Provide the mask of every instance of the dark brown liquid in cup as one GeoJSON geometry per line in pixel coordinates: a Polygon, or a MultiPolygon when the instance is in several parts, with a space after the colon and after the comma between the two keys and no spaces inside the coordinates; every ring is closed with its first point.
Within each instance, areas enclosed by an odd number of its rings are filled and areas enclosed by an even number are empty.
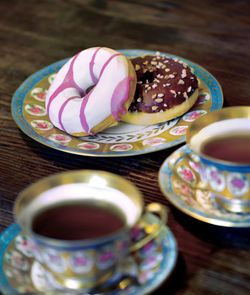
{"type": "Polygon", "coordinates": [[[62,205],[48,208],[36,215],[33,221],[32,226],[33,232],[46,237],[62,240],[80,240],[98,238],[108,235],[122,228],[125,224],[124,219],[117,208],[118,213],[105,207],[82,204],[71,204],[69,205],[62,205]]]}
{"type": "Polygon", "coordinates": [[[202,147],[201,150],[203,154],[217,159],[237,163],[246,164],[250,164],[250,133],[248,134],[229,134],[220,138],[216,137],[210,139],[205,142],[202,147]]]}

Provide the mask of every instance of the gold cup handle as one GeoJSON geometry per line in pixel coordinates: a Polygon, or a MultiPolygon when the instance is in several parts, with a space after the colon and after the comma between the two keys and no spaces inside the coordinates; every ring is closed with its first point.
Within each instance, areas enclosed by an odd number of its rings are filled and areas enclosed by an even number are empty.
{"type": "Polygon", "coordinates": [[[167,211],[165,207],[158,203],[154,202],[149,204],[146,207],[145,213],[150,213],[157,214],[160,218],[160,223],[156,223],[150,224],[146,222],[146,221],[142,219],[139,224],[143,226],[146,236],[140,240],[131,245],[129,249],[130,252],[134,252],[138,250],[144,246],[149,242],[158,236],[163,226],[166,224],[167,220],[167,211]]]}

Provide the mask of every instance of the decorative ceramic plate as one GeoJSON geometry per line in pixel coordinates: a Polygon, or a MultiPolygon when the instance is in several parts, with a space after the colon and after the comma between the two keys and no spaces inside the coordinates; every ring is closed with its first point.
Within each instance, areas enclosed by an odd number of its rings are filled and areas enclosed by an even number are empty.
{"type": "MultiPolygon", "coordinates": [[[[147,126],[134,125],[120,122],[119,124],[93,136],[77,138],[69,135],[53,126],[46,115],[45,100],[46,93],[58,70],[66,63],[68,59],[62,60],[48,66],[29,77],[18,89],[13,96],[12,105],[12,116],[22,131],[35,140],[45,145],[62,151],[80,155],[91,156],[130,156],[147,153],[164,149],[177,145],[185,141],[185,134],[189,124],[197,118],[211,111],[216,110],[221,108],[223,104],[223,96],[221,88],[217,80],[208,72],[203,68],[193,62],[180,58],[193,68],[194,72],[201,81],[201,85],[198,100],[192,109],[182,116],[173,120],[158,124],[147,126]]],[[[156,54],[152,51],[138,50],[121,50],[121,52],[130,58],[147,54],[156,54]]],[[[164,55],[175,58],[179,56],[162,53],[164,55]]]]}
{"type": "Polygon", "coordinates": [[[205,189],[207,187],[203,177],[203,172],[201,166],[197,162],[194,155],[191,152],[187,145],[185,145],[174,152],[168,157],[162,165],[159,174],[159,182],[161,190],[166,197],[172,204],[185,213],[199,220],[212,224],[231,227],[250,227],[250,214],[242,213],[232,213],[227,211],[217,204],[212,193],[205,189]],[[190,154],[191,160],[186,157],[185,154],[190,154]],[[195,189],[195,187],[199,187],[199,189],[195,189]]]}
{"type": "MultiPolygon", "coordinates": [[[[46,271],[39,262],[34,259],[32,244],[28,237],[23,233],[17,224],[13,224],[0,235],[0,290],[4,294],[19,294],[36,293],[41,292],[45,294],[52,292],[56,294],[66,294],[67,291],[55,281],[53,277],[46,271]]],[[[173,234],[165,225],[156,239],[145,245],[143,249],[128,257],[118,272],[110,281],[116,282],[122,274],[129,274],[138,278],[139,285],[131,285],[125,290],[117,292],[114,294],[127,295],[146,294],[150,293],[161,285],[165,279],[169,276],[175,266],[177,255],[177,246],[173,234]]],[[[153,215],[147,213],[146,218],[147,222],[152,223],[159,222],[159,219],[153,215]]]]}

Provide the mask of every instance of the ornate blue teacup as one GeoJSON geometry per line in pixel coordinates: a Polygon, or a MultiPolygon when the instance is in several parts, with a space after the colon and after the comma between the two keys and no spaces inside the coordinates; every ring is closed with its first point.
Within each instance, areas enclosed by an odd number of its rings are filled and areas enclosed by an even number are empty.
{"type": "Polygon", "coordinates": [[[141,193],[133,184],[121,177],[107,172],[90,170],[83,170],[57,174],[43,179],[25,189],[18,197],[15,204],[14,212],[16,220],[30,237],[34,244],[34,251],[36,258],[50,275],[62,286],[71,290],[87,291],[100,286],[108,281],[115,273],[119,266],[131,252],[144,246],[156,237],[166,221],[166,211],[159,203],[152,203],[145,207],[141,193]],[[140,223],[147,235],[135,243],[132,239],[132,229],[140,223]],[[144,211],[158,214],[161,218],[161,224],[145,224],[144,211]]]}
{"type": "Polygon", "coordinates": [[[184,155],[201,164],[201,173],[203,181],[203,186],[199,187],[195,186],[195,188],[210,191],[218,204],[230,212],[250,213],[250,107],[229,107],[214,111],[198,119],[192,123],[187,132],[186,139],[192,153],[184,155]]]}

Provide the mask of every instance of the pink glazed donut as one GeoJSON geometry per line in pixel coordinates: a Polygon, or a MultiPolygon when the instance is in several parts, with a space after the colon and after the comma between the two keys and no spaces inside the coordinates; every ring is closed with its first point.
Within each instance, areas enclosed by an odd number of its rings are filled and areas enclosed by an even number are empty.
{"type": "Polygon", "coordinates": [[[118,52],[108,48],[97,47],[84,50],[74,56],[60,69],[50,87],[46,97],[46,110],[52,124],[56,127],[74,136],[84,136],[98,133],[99,132],[119,121],[122,115],[126,113],[133,99],[137,82],[136,75],[133,65],[125,56],[118,52]]]}

